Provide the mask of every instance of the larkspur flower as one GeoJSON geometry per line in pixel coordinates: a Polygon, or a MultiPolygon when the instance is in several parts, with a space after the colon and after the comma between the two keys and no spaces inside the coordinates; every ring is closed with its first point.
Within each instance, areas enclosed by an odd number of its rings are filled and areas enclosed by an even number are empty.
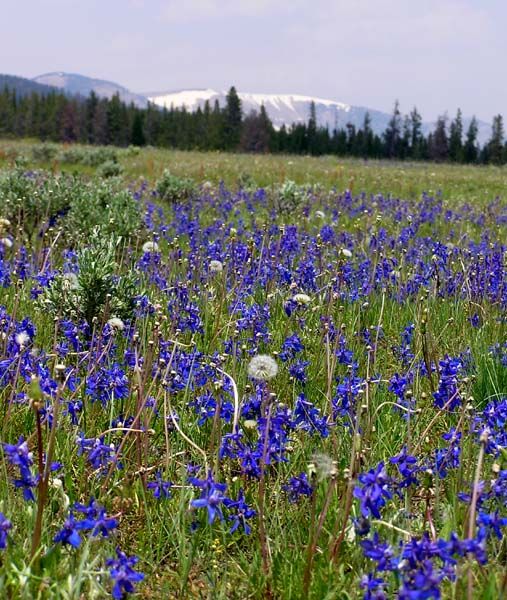
{"type": "Polygon", "coordinates": [[[287,494],[290,503],[296,503],[303,496],[309,497],[313,494],[314,488],[311,486],[306,473],[302,473],[297,476],[290,478],[289,482],[281,487],[287,494]]]}
{"type": "Polygon", "coordinates": [[[220,520],[224,519],[221,506],[225,499],[224,493],[227,488],[227,484],[217,483],[214,479],[210,470],[206,479],[202,480],[194,477],[189,477],[189,482],[193,485],[201,489],[201,494],[200,498],[191,501],[191,506],[195,508],[206,508],[208,515],[208,523],[212,524],[217,516],[220,520]]]}
{"type": "Polygon", "coordinates": [[[134,569],[139,560],[137,556],[128,556],[118,548],[116,548],[116,558],[111,558],[106,561],[106,565],[110,570],[110,576],[113,582],[112,597],[116,600],[122,600],[126,594],[135,593],[135,584],[144,580],[144,574],[134,569]]]}
{"type": "Polygon", "coordinates": [[[0,512],[0,549],[5,549],[7,545],[7,539],[10,529],[11,531],[12,525],[8,518],[4,514],[0,512]]]}
{"type": "Polygon", "coordinates": [[[241,526],[246,535],[250,534],[251,530],[250,526],[247,522],[248,519],[251,519],[256,516],[256,511],[248,506],[245,500],[245,496],[242,487],[239,491],[237,499],[233,500],[229,498],[225,498],[223,502],[229,511],[227,518],[230,521],[232,521],[232,525],[229,531],[232,533],[238,529],[241,526]]]}
{"type": "Polygon", "coordinates": [[[366,473],[360,474],[358,478],[359,482],[354,489],[354,497],[359,500],[361,513],[364,517],[372,516],[377,519],[381,518],[380,509],[384,507],[387,501],[393,497],[390,488],[392,482],[387,473],[383,462],[380,462],[377,466],[366,473]]]}
{"type": "Polygon", "coordinates": [[[170,489],[172,486],[172,482],[168,481],[162,479],[162,475],[160,471],[157,471],[155,477],[155,481],[149,482],[146,487],[151,490],[153,494],[154,498],[159,499],[163,498],[166,499],[170,498],[171,494],[170,489]]]}

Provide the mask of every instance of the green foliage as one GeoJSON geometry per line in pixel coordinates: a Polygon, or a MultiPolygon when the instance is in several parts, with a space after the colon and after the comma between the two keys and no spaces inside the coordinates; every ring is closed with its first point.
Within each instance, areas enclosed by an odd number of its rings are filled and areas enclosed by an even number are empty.
{"type": "Polygon", "coordinates": [[[90,324],[97,320],[102,321],[111,316],[127,319],[131,318],[135,307],[135,298],[140,292],[135,274],[133,271],[118,275],[119,268],[116,259],[116,254],[121,248],[122,238],[105,235],[99,227],[91,231],[88,245],[79,250],[77,262],[78,273],[65,273],[58,275],[44,292],[39,301],[41,308],[55,315],[76,319],[83,319],[90,324]]]}
{"type": "Polygon", "coordinates": [[[67,229],[74,236],[85,238],[90,234],[93,229],[98,228],[105,235],[115,235],[128,239],[140,233],[141,227],[141,214],[139,204],[128,190],[117,190],[115,186],[106,180],[97,184],[85,186],[80,195],[74,197],[66,218],[67,229]]]}
{"type": "Polygon", "coordinates": [[[51,144],[42,144],[33,146],[32,151],[32,157],[35,162],[47,163],[53,160],[57,156],[58,150],[58,146],[51,144]]]}
{"type": "Polygon", "coordinates": [[[46,173],[25,174],[24,169],[17,168],[0,175],[0,217],[8,219],[17,229],[21,229],[27,238],[31,238],[34,234],[45,230],[51,221],[61,227],[61,238],[73,244],[79,238],[86,238],[96,226],[106,235],[113,234],[128,239],[140,234],[142,221],[139,203],[128,190],[118,188],[118,184],[113,181],[87,182],[76,176],[63,175],[57,176],[46,173]]]}
{"type": "Polygon", "coordinates": [[[278,212],[285,215],[289,215],[300,207],[307,197],[307,192],[291,180],[287,180],[275,191],[274,200],[275,206],[278,212]]]}
{"type": "Polygon", "coordinates": [[[116,162],[110,160],[101,164],[97,170],[97,175],[103,178],[117,177],[117,176],[121,175],[123,170],[121,166],[116,162]]]}
{"type": "Polygon", "coordinates": [[[179,177],[173,174],[167,169],[165,169],[161,177],[156,184],[156,189],[162,199],[169,201],[181,200],[190,198],[196,191],[196,185],[194,181],[188,178],[179,177]]]}

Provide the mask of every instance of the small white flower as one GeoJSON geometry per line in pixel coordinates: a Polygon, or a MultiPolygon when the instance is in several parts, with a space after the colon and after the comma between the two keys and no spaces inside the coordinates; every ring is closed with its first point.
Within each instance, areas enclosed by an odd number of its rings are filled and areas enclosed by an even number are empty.
{"type": "Polygon", "coordinates": [[[346,248],[342,248],[341,250],[341,254],[346,257],[348,258],[352,257],[352,252],[348,249],[346,248]]]}
{"type": "Polygon", "coordinates": [[[302,305],[306,305],[310,303],[311,299],[307,294],[302,293],[298,293],[293,296],[293,301],[297,303],[302,305]]]}
{"type": "Polygon", "coordinates": [[[12,240],[8,238],[4,238],[0,239],[0,244],[1,244],[7,248],[9,249],[12,248],[13,244],[12,240]]]}
{"type": "Polygon", "coordinates": [[[143,244],[142,249],[144,253],[158,252],[159,248],[158,244],[154,241],[148,241],[143,244]]]}
{"type": "Polygon", "coordinates": [[[316,210],[318,211],[315,211],[315,216],[321,219],[325,219],[326,216],[324,212],[320,210],[316,210]]]}
{"type": "Polygon", "coordinates": [[[30,342],[30,338],[29,334],[25,331],[20,331],[22,332],[17,333],[15,337],[15,340],[18,345],[22,348],[23,348],[30,342]]]}
{"type": "Polygon", "coordinates": [[[205,181],[202,185],[202,189],[205,191],[208,191],[212,189],[213,188],[213,184],[209,181],[205,181]]]}
{"type": "Polygon", "coordinates": [[[278,372],[278,366],[275,360],[271,356],[265,355],[256,355],[251,360],[248,367],[248,373],[251,378],[261,381],[266,381],[275,377],[278,372]]]}
{"type": "Polygon", "coordinates": [[[107,322],[109,326],[113,329],[115,329],[121,331],[123,330],[125,326],[123,321],[118,317],[111,317],[107,322]]]}
{"type": "Polygon", "coordinates": [[[223,264],[221,261],[217,260],[211,260],[209,264],[209,272],[212,273],[221,273],[223,270],[223,264]]]}

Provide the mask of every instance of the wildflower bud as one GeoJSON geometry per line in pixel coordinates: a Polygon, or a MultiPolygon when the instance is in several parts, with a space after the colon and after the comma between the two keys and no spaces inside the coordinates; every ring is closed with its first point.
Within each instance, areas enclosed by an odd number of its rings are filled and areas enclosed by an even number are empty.
{"type": "Polygon", "coordinates": [[[55,369],[56,377],[58,380],[63,381],[64,379],[66,367],[64,364],[59,363],[55,365],[55,369]]]}

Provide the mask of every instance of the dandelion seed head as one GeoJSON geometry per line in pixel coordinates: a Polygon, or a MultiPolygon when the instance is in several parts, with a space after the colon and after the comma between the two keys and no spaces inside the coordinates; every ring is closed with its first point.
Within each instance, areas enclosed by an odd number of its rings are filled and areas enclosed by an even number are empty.
{"type": "Polygon", "coordinates": [[[267,381],[275,377],[278,372],[278,366],[275,360],[270,355],[256,355],[251,360],[248,367],[248,373],[251,378],[261,381],[267,381]]]}
{"type": "Polygon", "coordinates": [[[118,317],[111,317],[107,322],[109,326],[113,329],[115,329],[121,331],[123,330],[125,326],[123,320],[118,317]]]}
{"type": "Polygon", "coordinates": [[[221,261],[217,260],[211,260],[209,264],[209,272],[215,274],[221,273],[223,270],[223,264],[221,261]]]}
{"type": "Polygon", "coordinates": [[[143,253],[147,253],[158,252],[159,248],[159,245],[154,241],[148,241],[143,244],[142,249],[143,253]]]}
{"type": "Polygon", "coordinates": [[[316,474],[319,481],[326,479],[335,477],[337,474],[337,469],[336,462],[331,459],[328,455],[321,453],[317,453],[312,456],[311,464],[310,462],[309,467],[309,471],[316,474]]]}
{"type": "Polygon", "coordinates": [[[15,340],[18,345],[22,348],[26,347],[26,345],[30,342],[30,338],[29,334],[25,331],[20,331],[22,332],[17,333],[15,337],[15,340]]]}
{"type": "Polygon", "coordinates": [[[342,248],[341,250],[341,254],[345,257],[350,258],[352,257],[352,253],[349,249],[345,248],[342,248]]]}
{"type": "Polygon", "coordinates": [[[307,294],[302,293],[298,293],[293,296],[293,301],[299,304],[306,305],[310,303],[311,299],[307,294]]]}

